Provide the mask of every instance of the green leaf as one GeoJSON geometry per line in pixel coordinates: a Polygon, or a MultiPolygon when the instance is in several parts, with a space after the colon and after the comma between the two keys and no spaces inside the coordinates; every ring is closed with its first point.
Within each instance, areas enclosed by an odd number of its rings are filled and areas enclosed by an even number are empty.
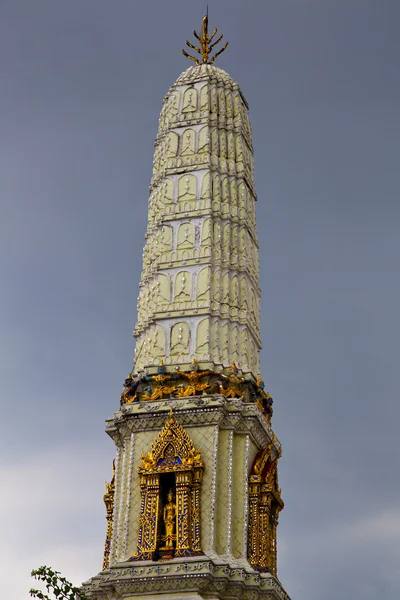
{"type": "MultiPolygon", "coordinates": [[[[78,587],[74,587],[65,577],[61,576],[61,573],[43,564],[42,566],[31,571],[31,576],[45,584],[47,591],[53,594],[56,600],[88,600],[86,595],[78,587]]],[[[39,599],[40,600],[52,600],[49,596],[38,590],[32,588],[30,591],[30,595],[39,599]]]]}

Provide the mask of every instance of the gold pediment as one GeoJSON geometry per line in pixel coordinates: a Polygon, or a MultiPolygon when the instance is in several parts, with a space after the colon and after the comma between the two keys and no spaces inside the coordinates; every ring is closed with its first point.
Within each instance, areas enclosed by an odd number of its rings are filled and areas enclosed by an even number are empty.
{"type": "Polygon", "coordinates": [[[141,455],[142,464],[139,468],[140,473],[152,471],[175,470],[182,470],[186,468],[192,469],[193,467],[202,468],[201,451],[195,449],[194,445],[189,435],[179,422],[174,417],[171,409],[171,413],[163,428],[154,440],[150,451],[146,454],[141,455]]]}

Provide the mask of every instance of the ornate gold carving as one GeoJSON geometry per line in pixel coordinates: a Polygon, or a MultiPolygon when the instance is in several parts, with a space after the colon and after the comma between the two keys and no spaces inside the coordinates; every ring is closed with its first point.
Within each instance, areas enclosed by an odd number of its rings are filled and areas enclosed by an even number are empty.
{"type": "Polygon", "coordinates": [[[124,388],[123,392],[120,397],[121,401],[121,405],[123,403],[129,403],[133,402],[136,398],[137,397],[135,392],[134,385],[135,383],[133,379],[132,373],[129,373],[127,377],[124,382],[124,388]]]}
{"type": "MultiPolygon", "coordinates": [[[[193,359],[190,371],[182,371],[176,368],[174,372],[167,372],[167,368],[161,360],[156,374],[139,377],[129,374],[124,384],[124,391],[121,395],[121,405],[141,401],[152,401],[176,397],[180,398],[194,396],[201,394],[219,391],[228,398],[243,398],[245,402],[255,402],[268,421],[271,421],[273,400],[269,393],[264,391],[265,385],[260,377],[256,382],[251,378],[247,380],[233,362],[227,374],[223,372],[217,372],[210,370],[200,370],[197,361],[193,359]]],[[[211,341],[213,354],[218,351],[217,343],[214,335],[211,341]]],[[[235,327],[232,333],[233,343],[237,339],[235,327]]],[[[218,329],[215,333],[218,337],[218,329]]]]}
{"type": "Polygon", "coordinates": [[[266,448],[258,453],[254,461],[249,479],[249,520],[248,557],[249,563],[256,569],[262,572],[270,572],[276,576],[277,572],[277,545],[276,541],[278,518],[279,512],[284,506],[278,486],[278,478],[277,463],[280,456],[280,451],[273,459],[271,454],[274,443],[274,437],[266,448]]]}
{"type": "Polygon", "coordinates": [[[187,387],[181,386],[177,394],[177,397],[182,397],[195,396],[198,392],[202,393],[210,387],[209,383],[200,383],[199,380],[209,375],[213,375],[215,373],[212,370],[198,371],[198,367],[196,362],[194,359],[192,362],[192,370],[189,372],[184,372],[177,370],[175,374],[179,375],[188,380],[188,384],[187,387]]]}
{"type": "Polygon", "coordinates": [[[169,418],[159,434],[153,442],[150,452],[146,455],[141,455],[142,465],[139,469],[140,474],[143,470],[156,469],[157,472],[165,470],[179,470],[180,466],[195,466],[199,468],[204,466],[201,460],[201,451],[195,449],[191,440],[185,429],[182,426],[174,417],[171,409],[169,418]],[[173,463],[170,454],[165,450],[172,446],[175,452],[174,459],[178,459],[178,462],[173,463]]]}
{"type": "Polygon", "coordinates": [[[103,497],[104,502],[106,507],[106,514],[107,524],[106,537],[104,551],[103,566],[103,570],[108,568],[109,564],[111,545],[113,526],[112,518],[113,518],[114,499],[115,493],[115,461],[113,461],[112,466],[112,478],[110,483],[105,482],[106,492],[103,497]]]}
{"type": "Polygon", "coordinates": [[[150,395],[144,394],[143,393],[142,400],[149,401],[170,397],[177,388],[175,385],[166,385],[162,381],[155,389],[150,395]]]}
{"type": "Polygon", "coordinates": [[[272,442],[270,442],[267,446],[262,452],[257,454],[255,461],[254,461],[252,470],[254,474],[254,475],[261,476],[267,461],[270,455],[271,448],[272,446],[272,442]]]}
{"type": "Polygon", "coordinates": [[[273,400],[271,396],[268,392],[265,392],[265,385],[263,380],[259,377],[256,383],[257,387],[256,392],[256,402],[258,406],[265,416],[270,423],[273,412],[272,404],[273,400]]]}
{"type": "Polygon", "coordinates": [[[177,389],[176,384],[169,385],[165,383],[169,381],[174,377],[172,375],[165,373],[165,368],[162,361],[161,361],[159,369],[159,374],[152,376],[152,380],[154,380],[158,384],[153,391],[150,385],[146,390],[148,390],[152,393],[143,393],[141,399],[145,401],[150,401],[170,397],[177,389]]]}
{"type": "Polygon", "coordinates": [[[141,478],[141,490],[142,498],[140,510],[138,545],[134,560],[155,560],[159,555],[171,557],[171,543],[174,556],[189,556],[201,553],[200,538],[200,496],[199,491],[204,467],[200,450],[196,450],[187,432],[174,417],[171,410],[170,415],[163,428],[154,441],[148,454],[141,456],[142,463],[138,470],[141,478]],[[176,495],[175,507],[176,515],[176,529],[174,532],[171,524],[172,506],[170,497],[162,510],[161,504],[162,478],[168,473],[174,476],[176,495]],[[165,533],[161,538],[159,518],[161,508],[165,533]],[[166,545],[160,547],[163,540],[166,545]]]}
{"type": "Polygon", "coordinates": [[[188,54],[182,47],[182,54],[191,60],[197,65],[204,64],[212,65],[216,58],[226,50],[228,46],[228,42],[208,60],[213,48],[225,37],[221,34],[218,39],[214,43],[210,43],[214,38],[217,32],[217,28],[214,26],[214,30],[210,36],[208,34],[208,10],[207,13],[203,19],[203,24],[200,31],[200,35],[193,30],[193,35],[200,41],[200,47],[190,43],[187,39],[186,42],[187,46],[198,53],[202,57],[202,61],[195,57],[188,54]]]}
{"type": "Polygon", "coordinates": [[[239,371],[233,362],[227,376],[223,375],[221,376],[228,382],[227,386],[220,384],[220,392],[228,398],[235,398],[244,396],[245,392],[242,389],[242,385],[245,381],[242,376],[238,375],[239,371]]]}
{"type": "Polygon", "coordinates": [[[210,37],[208,34],[208,10],[206,15],[204,17],[202,27],[200,31],[200,35],[195,31],[193,32],[195,36],[200,43],[200,47],[194,45],[187,40],[186,41],[187,46],[200,54],[202,58],[201,63],[199,59],[190,55],[182,48],[182,52],[186,57],[195,62],[196,65],[205,64],[213,64],[218,55],[225,51],[228,46],[228,42],[212,57],[209,59],[211,53],[214,47],[224,38],[222,34],[215,42],[211,43],[217,33],[217,29],[215,27],[210,37]]]}

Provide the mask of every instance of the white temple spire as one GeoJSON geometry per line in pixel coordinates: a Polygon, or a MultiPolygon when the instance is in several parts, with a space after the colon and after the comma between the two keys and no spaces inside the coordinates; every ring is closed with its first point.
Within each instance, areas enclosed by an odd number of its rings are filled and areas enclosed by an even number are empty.
{"type": "Polygon", "coordinates": [[[258,284],[258,244],[255,223],[255,207],[256,197],[253,176],[253,153],[247,104],[237,84],[223,70],[207,64],[189,68],[180,76],[164,98],[155,146],[153,175],[150,188],[149,213],[138,307],[138,321],[134,332],[136,340],[135,370],[138,374],[162,361],[167,366],[188,364],[194,359],[208,368],[228,368],[233,361],[245,373],[251,374],[255,378],[259,377],[260,324],[260,292],[258,284]]]}

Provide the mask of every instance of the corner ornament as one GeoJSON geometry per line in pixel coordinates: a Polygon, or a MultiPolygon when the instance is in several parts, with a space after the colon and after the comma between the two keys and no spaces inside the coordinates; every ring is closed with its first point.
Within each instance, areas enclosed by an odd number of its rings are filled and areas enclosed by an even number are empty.
{"type": "Polygon", "coordinates": [[[277,534],[278,516],[284,505],[278,483],[278,473],[277,464],[281,454],[280,450],[277,452],[273,450],[275,439],[274,435],[269,444],[256,455],[249,477],[249,512],[248,561],[254,569],[260,572],[271,572],[275,577],[277,573],[277,534]]]}
{"type": "Polygon", "coordinates": [[[221,53],[225,51],[228,46],[228,42],[215,54],[211,58],[210,55],[214,47],[224,38],[222,34],[215,42],[211,43],[217,33],[217,29],[215,27],[210,37],[208,34],[208,14],[204,16],[202,27],[199,34],[195,31],[193,32],[195,36],[200,43],[200,47],[193,44],[186,40],[186,43],[188,47],[196,51],[201,56],[201,60],[189,54],[182,48],[182,52],[186,57],[195,62],[196,65],[207,64],[213,64],[215,60],[221,53]]]}
{"type": "Polygon", "coordinates": [[[103,567],[102,565],[103,570],[109,568],[110,553],[111,549],[112,529],[113,531],[112,523],[114,503],[115,489],[115,461],[113,461],[112,466],[112,478],[110,483],[105,482],[106,492],[103,497],[104,502],[106,507],[106,517],[107,523],[106,538],[104,550],[103,567]]]}

